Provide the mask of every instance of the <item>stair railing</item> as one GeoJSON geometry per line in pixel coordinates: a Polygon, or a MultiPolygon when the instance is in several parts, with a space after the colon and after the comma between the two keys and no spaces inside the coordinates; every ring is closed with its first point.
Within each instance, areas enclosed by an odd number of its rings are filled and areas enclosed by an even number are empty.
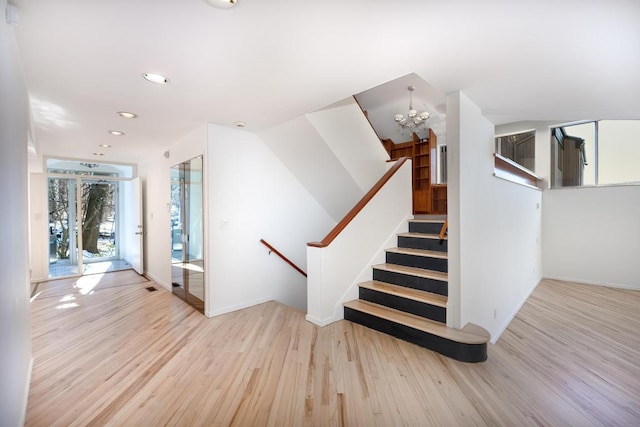
{"type": "Polygon", "coordinates": [[[446,217],[440,232],[439,235],[439,239],[442,240],[446,237],[448,228],[448,217],[446,217]]]}
{"type": "Polygon", "coordinates": [[[403,165],[410,158],[406,157],[401,157],[368,192],[325,237],[321,242],[310,242],[306,245],[313,247],[327,247],[346,227],[358,214],[373,198],[391,178],[403,165]]]}
{"type": "Polygon", "coordinates": [[[305,272],[299,267],[280,252],[276,249],[270,244],[263,239],[259,241],[269,249],[269,255],[272,252],[279,256],[279,257],[287,263],[306,278],[307,277],[307,273],[305,272]]]}

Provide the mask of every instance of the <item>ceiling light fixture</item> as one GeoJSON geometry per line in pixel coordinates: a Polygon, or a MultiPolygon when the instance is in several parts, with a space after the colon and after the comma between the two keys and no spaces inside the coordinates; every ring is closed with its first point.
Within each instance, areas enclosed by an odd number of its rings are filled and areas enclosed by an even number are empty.
{"type": "Polygon", "coordinates": [[[125,135],[125,133],[121,131],[113,130],[109,130],[108,133],[115,136],[120,136],[125,135]]]}
{"type": "Polygon", "coordinates": [[[111,148],[112,146],[108,144],[100,144],[99,147],[106,148],[111,148]]]}
{"type": "Polygon", "coordinates": [[[234,125],[239,128],[244,128],[246,126],[246,122],[241,121],[238,121],[234,122],[234,125]]]}
{"type": "Polygon", "coordinates": [[[120,111],[121,112],[117,112],[117,115],[123,118],[132,119],[137,117],[137,115],[135,114],[130,112],[120,111]]]}
{"type": "Polygon", "coordinates": [[[155,73],[143,73],[142,76],[145,79],[150,82],[160,84],[165,84],[169,82],[169,79],[163,75],[155,73]]]}
{"type": "Polygon", "coordinates": [[[212,6],[225,9],[230,8],[236,5],[238,1],[239,0],[205,0],[206,2],[212,6]]]}
{"type": "Polygon", "coordinates": [[[93,155],[98,156],[104,156],[104,153],[98,152],[94,152],[93,155]]]}
{"type": "Polygon", "coordinates": [[[397,114],[394,116],[394,120],[398,125],[398,132],[402,134],[404,130],[408,130],[410,135],[419,131],[421,125],[426,131],[426,122],[430,115],[427,111],[424,111],[419,113],[413,108],[412,94],[415,89],[415,87],[411,85],[408,89],[410,97],[409,110],[406,119],[403,114],[397,114]]]}

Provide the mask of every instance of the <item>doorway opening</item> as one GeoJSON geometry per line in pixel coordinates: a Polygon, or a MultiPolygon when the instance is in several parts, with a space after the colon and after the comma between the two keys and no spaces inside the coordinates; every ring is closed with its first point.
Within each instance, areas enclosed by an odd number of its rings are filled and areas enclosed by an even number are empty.
{"type": "Polygon", "coordinates": [[[128,174],[133,174],[133,166],[128,166],[130,173],[123,173],[117,168],[91,163],[66,161],[47,159],[48,228],[49,278],[56,278],[123,270],[132,268],[131,262],[126,257],[130,247],[129,239],[124,230],[128,222],[124,220],[131,207],[129,201],[124,198],[131,183],[128,174]]]}

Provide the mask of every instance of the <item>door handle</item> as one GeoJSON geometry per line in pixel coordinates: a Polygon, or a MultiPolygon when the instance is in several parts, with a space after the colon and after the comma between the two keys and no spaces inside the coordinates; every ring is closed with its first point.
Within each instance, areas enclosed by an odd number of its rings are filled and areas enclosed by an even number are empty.
{"type": "Polygon", "coordinates": [[[143,231],[138,231],[140,232],[136,232],[133,234],[138,235],[143,235],[146,233],[143,231]]]}

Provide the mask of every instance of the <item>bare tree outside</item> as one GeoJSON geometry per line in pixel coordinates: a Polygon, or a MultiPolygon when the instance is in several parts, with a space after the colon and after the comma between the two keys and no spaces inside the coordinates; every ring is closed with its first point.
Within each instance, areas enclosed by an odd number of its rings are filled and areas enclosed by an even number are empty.
{"type": "MultiPolygon", "coordinates": [[[[82,211],[79,218],[82,225],[82,246],[85,253],[102,257],[107,257],[115,255],[115,225],[116,185],[99,181],[82,183],[81,200],[82,211]]],[[[75,224],[70,224],[69,211],[71,198],[69,193],[70,189],[69,179],[49,179],[49,211],[50,235],[57,240],[56,253],[58,259],[70,259],[70,239],[72,228],[75,228],[75,224]]]]}

